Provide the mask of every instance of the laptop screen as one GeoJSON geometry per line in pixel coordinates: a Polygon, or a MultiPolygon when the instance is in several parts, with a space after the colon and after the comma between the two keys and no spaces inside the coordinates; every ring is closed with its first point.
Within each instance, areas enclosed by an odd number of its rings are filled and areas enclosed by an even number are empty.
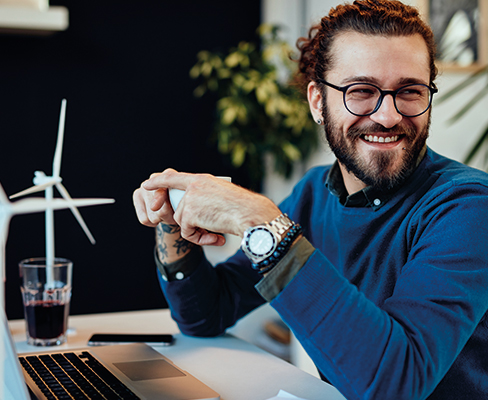
{"type": "Polygon", "coordinates": [[[4,309],[0,310],[1,318],[0,337],[2,345],[0,353],[0,398],[7,400],[28,400],[30,399],[18,359],[16,352],[14,343],[10,333],[8,323],[4,309]]]}

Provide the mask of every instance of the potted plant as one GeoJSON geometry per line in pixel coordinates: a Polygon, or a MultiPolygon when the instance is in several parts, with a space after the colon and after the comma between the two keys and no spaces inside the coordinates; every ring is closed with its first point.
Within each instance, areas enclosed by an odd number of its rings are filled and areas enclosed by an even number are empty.
{"type": "Polygon", "coordinates": [[[317,131],[309,112],[309,108],[306,100],[296,87],[290,84],[290,79],[296,67],[296,63],[291,60],[292,51],[290,46],[278,37],[279,27],[264,24],[258,28],[260,43],[243,41],[225,53],[202,51],[197,54],[198,61],[190,71],[190,77],[201,80],[194,93],[199,98],[209,92],[215,92],[218,99],[216,104],[215,137],[219,152],[229,157],[234,168],[245,166],[249,174],[252,189],[259,190],[265,173],[264,158],[269,152],[274,158],[274,166],[276,173],[289,178],[296,162],[305,160],[318,145],[317,131]]]}

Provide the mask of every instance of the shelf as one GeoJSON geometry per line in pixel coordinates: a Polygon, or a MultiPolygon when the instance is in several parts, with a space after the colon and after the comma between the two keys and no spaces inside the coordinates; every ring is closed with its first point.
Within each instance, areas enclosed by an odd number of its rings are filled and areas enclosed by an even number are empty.
{"type": "Polygon", "coordinates": [[[52,6],[45,10],[40,10],[26,7],[0,6],[0,33],[9,34],[34,35],[49,35],[56,32],[66,30],[69,24],[68,11],[65,7],[57,6],[52,6]]]}

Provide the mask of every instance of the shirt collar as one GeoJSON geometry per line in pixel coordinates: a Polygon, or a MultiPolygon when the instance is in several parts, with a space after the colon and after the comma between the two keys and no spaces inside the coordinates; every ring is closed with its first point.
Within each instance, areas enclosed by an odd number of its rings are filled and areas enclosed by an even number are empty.
{"type": "MultiPolygon", "coordinates": [[[[337,197],[342,205],[346,207],[370,207],[375,211],[379,209],[388,202],[396,191],[396,189],[388,191],[381,190],[368,186],[358,192],[348,195],[347,191],[345,187],[342,174],[338,162],[335,161],[330,170],[325,184],[331,193],[337,197]]],[[[427,147],[426,145],[422,151],[421,151],[417,160],[416,167],[418,166],[426,154],[427,147]]]]}

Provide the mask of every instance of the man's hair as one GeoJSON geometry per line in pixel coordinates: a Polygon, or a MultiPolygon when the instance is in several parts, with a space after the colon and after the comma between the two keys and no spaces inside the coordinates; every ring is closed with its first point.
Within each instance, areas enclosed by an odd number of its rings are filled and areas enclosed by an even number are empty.
{"type": "Polygon", "coordinates": [[[350,4],[341,5],[331,9],[328,16],[323,17],[320,23],[311,27],[307,38],[299,38],[296,45],[300,51],[299,64],[299,69],[295,79],[296,84],[304,91],[309,82],[324,78],[326,72],[332,68],[333,56],[331,49],[335,38],[345,32],[356,32],[368,35],[393,36],[407,36],[419,34],[423,37],[427,46],[430,60],[430,83],[433,83],[437,75],[437,68],[435,64],[435,40],[431,29],[420,17],[417,8],[406,5],[399,1],[375,0],[357,0],[350,4]]]}

